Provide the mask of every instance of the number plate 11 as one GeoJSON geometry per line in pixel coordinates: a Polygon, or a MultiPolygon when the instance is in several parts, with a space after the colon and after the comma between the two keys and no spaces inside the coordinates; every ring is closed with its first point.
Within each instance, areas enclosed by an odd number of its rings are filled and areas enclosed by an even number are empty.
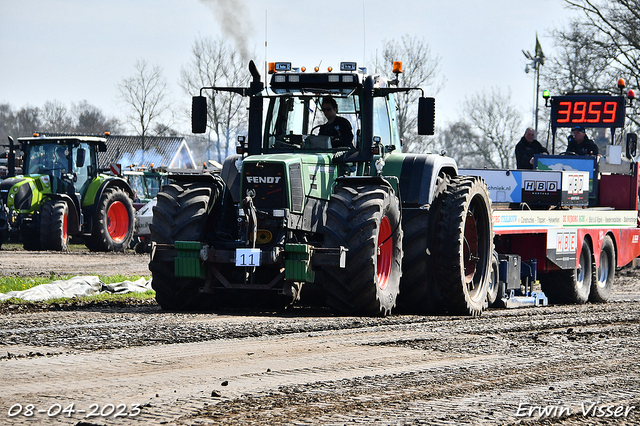
{"type": "Polygon", "coordinates": [[[241,267],[247,267],[260,266],[261,254],[261,249],[236,249],[236,258],[235,265],[241,267]]]}

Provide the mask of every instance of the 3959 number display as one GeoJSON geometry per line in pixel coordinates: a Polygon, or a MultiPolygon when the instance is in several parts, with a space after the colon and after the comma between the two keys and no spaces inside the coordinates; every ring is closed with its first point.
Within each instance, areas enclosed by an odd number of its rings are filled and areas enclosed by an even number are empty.
{"type": "Polygon", "coordinates": [[[552,125],[555,127],[571,127],[575,126],[592,127],[620,127],[624,125],[625,109],[625,102],[623,97],[603,96],[561,96],[553,98],[551,115],[552,119],[552,125]]]}

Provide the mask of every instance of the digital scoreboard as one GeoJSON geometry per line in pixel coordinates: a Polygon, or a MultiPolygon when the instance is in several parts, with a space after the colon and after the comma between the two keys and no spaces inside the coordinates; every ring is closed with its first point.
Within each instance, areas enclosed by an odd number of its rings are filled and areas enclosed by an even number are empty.
{"type": "Polygon", "coordinates": [[[557,96],[552,98],[551,109],[551,115],[552,127],[573,127],[577,126],[588,127],[623,127],[625,119],[625,98],[621,96],[595,95],[570,95],[566,96],[557,96]]]}

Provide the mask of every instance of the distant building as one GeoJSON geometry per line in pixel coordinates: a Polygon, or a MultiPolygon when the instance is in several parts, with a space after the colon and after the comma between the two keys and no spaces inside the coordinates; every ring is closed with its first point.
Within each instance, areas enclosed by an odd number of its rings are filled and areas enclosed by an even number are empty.
{"type": "Polygon", "coordinates": [[[143,166],[148,166],[152,164],[157,167],[192,169],[198,168],[184,137],[176,136],[167,137],[155,136],[148,136],[144,138],[144,151],[142,147],[142,138],[138,136],[110,135],[107,139],[107,152],[99,153],[98,158],[100,167],[107,167],[114,162],[120,164],[123,168],[130,165],[143,166]]]}

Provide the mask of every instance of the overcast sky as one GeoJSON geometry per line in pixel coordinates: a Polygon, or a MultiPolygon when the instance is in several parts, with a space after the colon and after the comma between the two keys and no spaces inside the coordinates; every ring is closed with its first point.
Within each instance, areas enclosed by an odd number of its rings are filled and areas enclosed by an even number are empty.
{"type": "MultiPolygon", "coordinates": [[[[9,103],[16,109],[28,105],[41,107],[46,100],[58,100],[69,106],[84,100],[101,109],[108,116],[122,117],[122,105],[118,104],[116,85],[123,79],[134,74],[136,60],[144,59],[151,65],[159,65],[168,83],[175,106],[183,108],[190,103],[190,94],[185,94],[179,86],[180,70],[191,60],[191,47],[197,38],[207,36],[225,36],[239,48],[256,54],[251,56],[261,65],[265,59],[265,37],[267,61],[290,61],[294,66],[312,68],[322,61],[322,67],[338,67],[340,61],[354,61],[365,67],[386,39],[398,39],[405,34],[415,35],[426,40],[433,54],[441,57],[441,74],[446,80],[444,88],[436,97],[436,118],[438,127],[457,120],[465,96],[495,87],[511,90],[513,102],[522,110],[525,125],[531,125],[533,97],[533,74],[523,72],[527,61],[521,49],[533,52],[537,32],[546,56],[553,54],[553,45],[548,33],[551,28],[562,26],[575,12],[566,9],[562,0],[459,0],[365,1],[249,0],[0,0],[0,103],[9,103]]],[[[183,123],[178,130],[187,131],[188,125],[183,123]]]]}

